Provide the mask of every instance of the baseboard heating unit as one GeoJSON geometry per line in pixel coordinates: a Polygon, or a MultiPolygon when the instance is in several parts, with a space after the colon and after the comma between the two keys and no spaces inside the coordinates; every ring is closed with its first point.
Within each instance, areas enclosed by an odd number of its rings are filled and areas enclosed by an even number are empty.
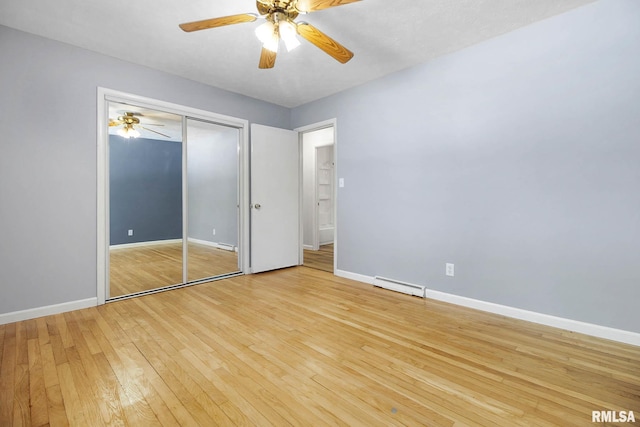
{"type": "Polygon", "coordinates": [[[221,249],[229,251],[235,251],[235,246],[227,243],[223,243],[221,242],[219,243],[218,244],[218,248],[221,249]]]}
{"type": "Polygon", "coordinates": [[[419,297],[425,298],[425,291],[426,287],[421,285],[412,284],[378,276],[375,276],[373,283],[374,286],[419,297]]]}

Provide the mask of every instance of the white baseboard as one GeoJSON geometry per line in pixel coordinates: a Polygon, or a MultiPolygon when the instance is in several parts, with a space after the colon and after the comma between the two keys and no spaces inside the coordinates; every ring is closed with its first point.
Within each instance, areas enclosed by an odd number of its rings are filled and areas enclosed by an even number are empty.
{"type": "Polygon", "coordinates": [[[308,250],[315,250],[313,246],[314,245],[303,245],[303,249],[308,250]]]}
{"type": "Polygon", "coordinates": [[[168,240],[147,241],[143,242],[129,243],[125,244],[111,245],[109,248],[113,250],[131,248],[157,245],[168,244],[181,243],[183,239],[166,239],[168,240]]]}
{"type": "MultiPolygon", "coordinates": [[[[632,332],[599,325],[559,317],[498,304],[455,295],[433,290],[426,289],[426,298],[454,304],[508,317],[548,326],[623,343],[640,346],[640,333],[632,332]]],[[[374,277],[338,270],[334,273],[338,276],[373,285],[374,277]]]]}
{"type": "Polygon", "coordinates": [[[357,281],[369,284],[373,284],[374,280],[374,277],[362,275],[360,274],[349,272],[342,270],[336,270],[334,274],[337,276],[357,281]]]}
{"type": "Polygon", "coordinates": [[[629,344],[640,346],[640,333],[631,332],[599,325],[554,316],[550,315],[502,305],[436,291],[426,289],[426,297],[437,300],[501,315],[570,331],[629,344]]]}
{"type": "Polygon", "coordinates": [[[89,298],[87,299],[74,301],[30,309],[13,312],[10,313],[0,314],[0,325],[5,324],[51,315],[97,306],[97,298],[89,298]]]}

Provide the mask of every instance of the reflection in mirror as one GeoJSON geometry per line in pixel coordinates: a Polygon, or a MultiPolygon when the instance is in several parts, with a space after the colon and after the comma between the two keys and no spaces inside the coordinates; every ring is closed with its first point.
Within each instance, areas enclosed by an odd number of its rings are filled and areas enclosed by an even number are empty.
{"type": "Polygon", "coordinates": [[[239,142],[240,134],[238,129],[188,118],[187,123],[187,142],[188,246],[188,281],[194,281],[206,278],[240,271],[238,260],[238,239],[239,225],[238,196],[239,142]]]}
{"type": "Polygon", "coordinates": [[[182,203],[182,122],[181,116],[119,103],[109,102],[109,222],[110,237],[109,264],[109,298],[150,290],[183,282],[182,203]]]}

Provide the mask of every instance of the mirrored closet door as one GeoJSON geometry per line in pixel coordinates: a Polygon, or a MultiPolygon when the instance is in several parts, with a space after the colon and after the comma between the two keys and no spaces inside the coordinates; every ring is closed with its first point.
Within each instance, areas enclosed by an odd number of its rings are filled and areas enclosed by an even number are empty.
{"type": "Polygon", "coordinates": [[[238,210],[239,206],[239,166],[238,157],[239,129],[225,126],[209,122],[187,118],[186,122],[187,148],[187,198],[188,202],[187,239],[188,243],[187,256],[187,280],[191,282],[214,276],[224,275],[239,270],[238,256],[239,234],[238,210]]]}
{"type": "Polygon", "coordinates": [[[239,241],[238,234],[239,129],[124,103],[108,102],[109,120],[108,153],[108,239],[108,288],[107,299],[145,293],[229,274],[240,271],[238,260],[239,241]]]}

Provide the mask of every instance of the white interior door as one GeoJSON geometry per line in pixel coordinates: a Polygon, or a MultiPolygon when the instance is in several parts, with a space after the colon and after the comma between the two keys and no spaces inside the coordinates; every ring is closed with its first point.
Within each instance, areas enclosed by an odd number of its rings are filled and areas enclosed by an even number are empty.
{"type": "Polygon", "coordinates": [[[300,264],[299,249],[300,241],[299,164],[300,160],[299,153],[298,132],[253,124],[251,128],[251,271],[254,273],[292,266],[300,264]]]}

